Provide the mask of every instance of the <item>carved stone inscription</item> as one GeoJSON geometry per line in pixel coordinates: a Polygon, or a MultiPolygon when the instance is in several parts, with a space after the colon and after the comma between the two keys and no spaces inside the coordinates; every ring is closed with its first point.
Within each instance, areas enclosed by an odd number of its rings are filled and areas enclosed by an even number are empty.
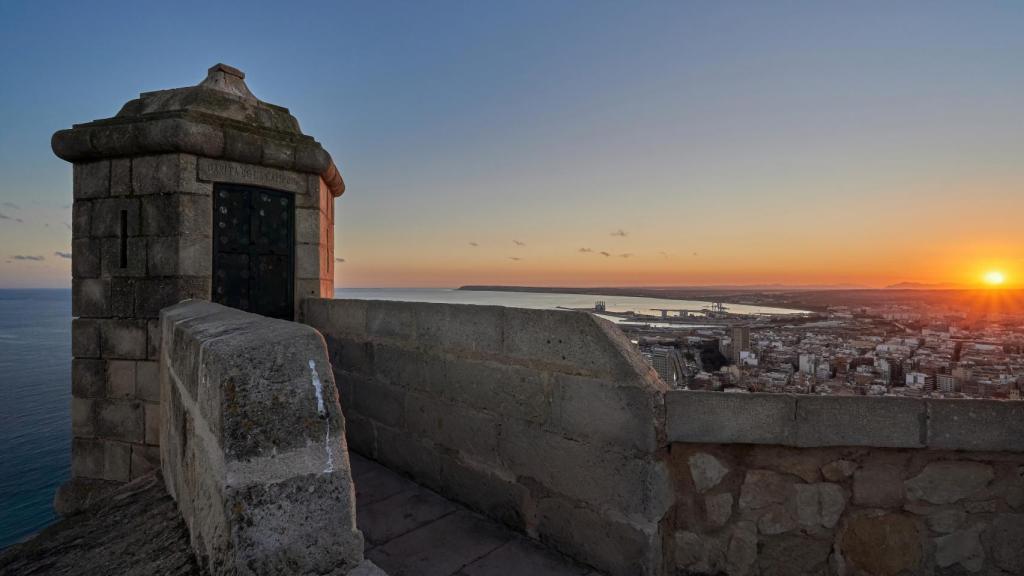
{"type": "Polygon", "coordinates": [[[307,179],[305,174],[250,164],[231,162],[204,158],[200,158],[198,166],[198,179],[204,181],[245,184],[266,188],[290,191],[296,194],[306,194],[307,179]]]}

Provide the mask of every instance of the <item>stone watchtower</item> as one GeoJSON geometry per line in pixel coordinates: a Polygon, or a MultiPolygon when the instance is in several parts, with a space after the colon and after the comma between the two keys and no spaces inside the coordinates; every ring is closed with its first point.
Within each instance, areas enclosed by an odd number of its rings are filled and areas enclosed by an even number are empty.
{"type": "Polygon", "coordinates": [[[188,298],[205,299],[272,317],[294,319],[301,298],[333,295],[333,199],[344,192],[344,182],[329,154],[312,137],[304,135],[287,109],[260,101],[249,91],[241,71],[219,63],[198,86],[145,93],[124,105],[118,115],[56,132],[51,141],[56,156],[73,163],[73,257],[72,480],[57,494],[58,511],[72,511],[98,489],[115,482],[126,482],[159,466],[159,310],[188,298]]]}

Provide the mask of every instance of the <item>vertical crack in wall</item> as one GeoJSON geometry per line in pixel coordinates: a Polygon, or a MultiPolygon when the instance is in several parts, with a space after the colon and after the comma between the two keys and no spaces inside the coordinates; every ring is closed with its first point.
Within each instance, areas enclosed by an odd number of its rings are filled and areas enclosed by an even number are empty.
{"type": "Polygon", "coordinates": [[[317,402],[317,412],[320,417],[325,420],[326,427],[325,440],[325,449],[327,456],[327,461],[323,473],[330,473],[334,471],[333,458],[330,442],[330,423],[325,406],[323,398],[323,386],[315,366],[315,361],[310,359],[308,363],[312,374],[312,384],[315,391],[317,402]]]}

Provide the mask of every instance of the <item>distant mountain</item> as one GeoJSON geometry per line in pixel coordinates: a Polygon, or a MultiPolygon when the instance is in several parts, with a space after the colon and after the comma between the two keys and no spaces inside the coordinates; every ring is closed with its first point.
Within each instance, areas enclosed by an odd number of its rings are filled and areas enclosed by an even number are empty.
{"type": "Polygon", "coordinates": [[[948,289],[963,289],[967,287],[963,285],[949,282],[935,283],[905,282],[898,283],[886,286],[886,289],[906,289],[925,290],[948,289]]]}

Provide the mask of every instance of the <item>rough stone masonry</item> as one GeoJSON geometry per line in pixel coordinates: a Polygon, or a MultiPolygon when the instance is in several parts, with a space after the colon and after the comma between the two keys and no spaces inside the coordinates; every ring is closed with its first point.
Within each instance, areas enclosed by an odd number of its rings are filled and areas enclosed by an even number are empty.
{"type": "Polygon", "coordinates": [[[323,338],[314,330],[301,324],[269,318],[202,301],[187,301],[161,311],[162,355],[160,363],[161,413],[160,438],[163,476],[189,531],[191,544],[201,568],[214,575],[287,574],[345,575],[363,562],[363,537],[356,528],[354,492],[345,440],[345,424],[323,338]]]}

